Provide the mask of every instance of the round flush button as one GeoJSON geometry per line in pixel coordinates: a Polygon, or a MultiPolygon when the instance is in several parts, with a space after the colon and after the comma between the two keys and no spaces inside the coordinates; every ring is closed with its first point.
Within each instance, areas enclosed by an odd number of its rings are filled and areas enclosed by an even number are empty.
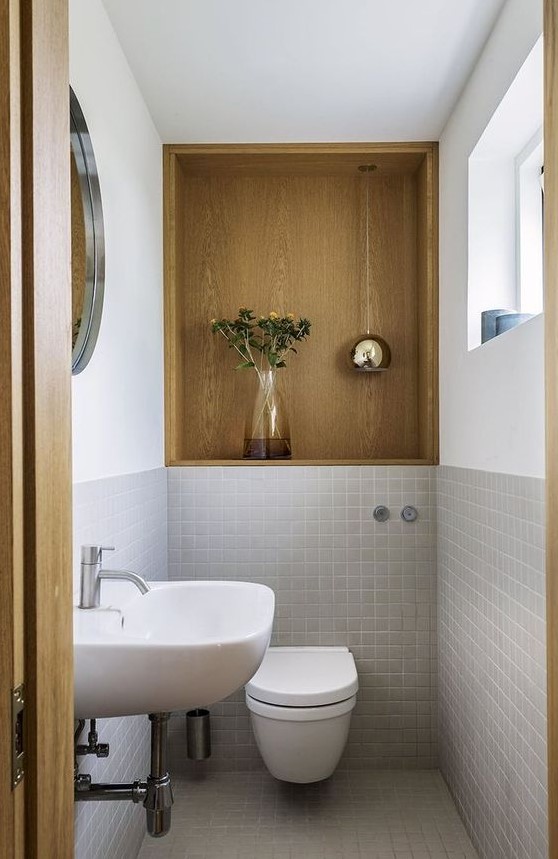
{"type": "Polygon", "coordinates": [[[401,517],[403,521],[408,522],[413,522],[417,519],[418,515],[416,508],[410,505],[406,505],[401,511],[401,517]]]}
{"type": "Polygon", "coordinates": [[[374,508],[373,513],[373,518],[378,522],[382,523],[388,521],[390,517],[390,513],[389,508],[383,505],[379,505],[374,508]]]}

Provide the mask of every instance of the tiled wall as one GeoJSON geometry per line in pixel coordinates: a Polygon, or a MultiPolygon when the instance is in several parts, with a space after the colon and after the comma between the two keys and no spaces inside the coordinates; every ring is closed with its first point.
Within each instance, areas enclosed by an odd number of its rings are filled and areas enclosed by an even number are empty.
{"type": "Polygon", "coordinates": [[[438,578],[440,702],[439,738],[441,767],[481,858],[496,859],[547,859],[546,766],[546,699],[544,539],[543,480],[446,467],[438,469],[438,578]]]}
{"type": "MultiPolygon", "coordinates": [[[[482,859],[546,859],[545,642],[542,481],[453,468],[309,467],[165,468],[74,486],[75,585],[77,593],[80,544],[99,541],[118,546],[110,565],[131,567],[148,578],[166,578],[172,578],[246,579],[271,585],[276,594],[275,644],[347,644],[355,654],[361,687],[347,751],[341,766],[347,769],[436,766],[436,601],[439,605],[440,765],[482,859]],[[403,504],[414,504],[420,512],[416,524],[404,524],[398,516],[403,504]],[[374,523],[371,512],[376,504],[387,504],[393,514],[387,524],[374,523]],[[438,535],[438,595],[436,600],[436,531],[438,535]]],[[[122,802],[76,806],[76,859],[135,858],[144,833],[144,810],[122,802]]],[[[208,762],[196,765],[200,770],[252,770],[262,768],[241,692],[212,708],[213,756],[208,762]]],[[[81,770],[100,780],[130,780],[148,772],[148,721],[143,717],[100,721],[101,740],[111,742],[111,756],[105,761],[82,760],[81,770]]],[[[176,774],[193,765],[186,758],[183,716],[171,719],[171,767],[176,774]]]]}
{"type": "MultiPolygon", "coordinates": [[[[430,767],[435,764],[436,672],[435,650],[436,620],[434,469],[406,467],[253,467],[173,468],[168,471],[169,578],[241,579],[265,583],[276,592],[275,644],[348,645],[355,655],[361,686],[343,766],[347,768],[392,767],[430,767]],[[398,515],[403,504],[414,504],[419,510],[419,521],[406,525],[398,515]],[[378,503],[390,506],[393,518],[385,524],[377,524],[371,514],[378,503]]],[[[199,767],[220,770],[259,769],[262,765],[251,734],[248,715],[241,691],[212,709],[213,756],[199,767]]],[[[175,773],[187,766],[183,716],[171,719],[172,763],[175,773]]]]}
{"type": "MultiPolygon", "coordinates": [[[[167,486],[165,468],[77,484],[74,488],[74,591],[76,596],[79,588],[79,549],[82,544],[99,542],[116,547],[116,551],[107,556],[107,563],[114,568],[130,568],[150,580],[167,578],[167,486]]],[[[80,859],[135,859],[145,833],[145,812],[141,807],[125,802],[76,804],[75,827],[75,857],[80,859]]],[[[87,757],[80,759],[80,771],[91,773],[94,781],[131,781],[148,773],[149,757],[149,723],[145,716],[122,719],[103,719],[98,722],[99,739],[111,745],[109,758],[103,760],[87,757]]],[[[87,740],[84,732],[82,743],[87,740]]]]}

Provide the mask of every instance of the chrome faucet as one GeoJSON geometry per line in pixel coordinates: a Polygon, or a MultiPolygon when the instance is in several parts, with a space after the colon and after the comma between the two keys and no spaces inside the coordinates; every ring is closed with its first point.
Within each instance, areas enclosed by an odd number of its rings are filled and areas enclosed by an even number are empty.
{"type": "Polygon", "coordinates": [[[114,551],[114,547],[94,545],[82,545],[81,550],[81,572],[79,609],[97,608],[100,604],[101,579],[124,580],[129,581],[137,587],[143,595],[151,589],[146,581],[136,573],[125,570],[111,570],[102,568],[102,551],[114,551]]]}

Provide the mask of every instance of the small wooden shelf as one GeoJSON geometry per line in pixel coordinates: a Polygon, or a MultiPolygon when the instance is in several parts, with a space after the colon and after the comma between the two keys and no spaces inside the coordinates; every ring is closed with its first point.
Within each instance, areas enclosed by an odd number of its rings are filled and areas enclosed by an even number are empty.
{"type": "Polygon", "coordinates": [[[412,460],[406,459],[378,460],[299,460],[295,459],[287,460],[272,460],[262,461],[238,459],[232,460],[179,460],[166,463],[170,466],[186,467],[199,466],[220,467],[243,466],[255,467],[268,466],[344,466],[426,466],[439,464],[437,462],[421,459],[412,460]]]}
{"type": "Polygon", "coordinates": [[[168,145],[164,148],[166,456],[167,465],[428,465],[438,461],[437,268],[437,145],[433,143],[376,144],[236,145],[168,145]],[[251,399],[252,375],[233,371],[234,361],[223,340],[210,334],[209,319],[235,314],[241,304],[265,314],[272,310],[309,316],[313,332],[284,370],[295,460],[260,463],[241,460],[245,412],[251,399]],[[366,319],[365,230],[365,184],[357,166],[372,162],[379,168],[370,178],[371,313],[374,331],[385,338],[392,348],[392,366],[383,374],[358,374],[351,369],[349,354],[353,342],[363,334],[366,319]]]}

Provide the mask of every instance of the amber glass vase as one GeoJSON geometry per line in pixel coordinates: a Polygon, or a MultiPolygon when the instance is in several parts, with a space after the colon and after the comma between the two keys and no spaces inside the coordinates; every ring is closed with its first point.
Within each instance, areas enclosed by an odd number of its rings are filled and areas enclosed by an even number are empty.
{"type": "Polygon", "coordinates": [[[283,392],[284,369],[270,369],[253,374],[256,378],[256,387],[253,407],[247,416],[243,459],[262,460],[291,459],[290,431],[283,392]]]}

